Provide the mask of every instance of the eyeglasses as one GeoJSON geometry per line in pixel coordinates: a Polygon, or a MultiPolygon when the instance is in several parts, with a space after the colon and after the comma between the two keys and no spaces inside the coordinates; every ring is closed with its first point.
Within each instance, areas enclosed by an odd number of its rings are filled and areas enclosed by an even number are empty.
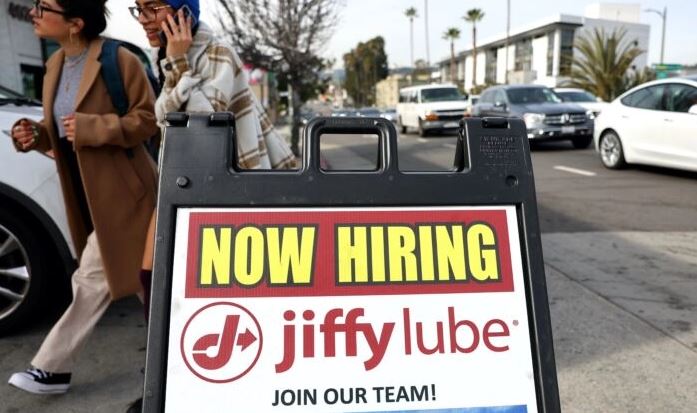
{"type": "Polygon", "coordinates": [[[151,20],[155,18],[158,11],[162,9],[172,7],[169,5],[163,5],[161,6],[157,6],[153,7],[149,6],[143,7],[134,6],[132,7],[128,7],[130,13],[134,19],[138,20],[142,14],[147,20],[151,20]]]}
{"type": "Polygon", "coordinates": [[[37,12],[37,17],[42,18],[44,12],[49,12],[61,15],[65,15],[65,12],[61,10],[53,9],[52,8],[41,5],[39,0],[38,0],[34,2],[33,7],[37,12]]]}

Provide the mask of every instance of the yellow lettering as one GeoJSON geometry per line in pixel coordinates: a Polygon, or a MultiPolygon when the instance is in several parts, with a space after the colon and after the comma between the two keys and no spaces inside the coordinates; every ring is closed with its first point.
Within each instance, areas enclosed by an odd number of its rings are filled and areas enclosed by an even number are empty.
{"type": "Polygon", "coordinates": [[[432,230],[432,226],[419,226],[419,246],[421,262],[421,277],[423,281],[435,281],[434,266],[434,258],[432,230]]]}
{"type": "Polygon", "coordinates": [[[270,284],[307,284],[311,282],[315,234],[315,227],[303,227],[299,236],[297,227],[283,227],[282,236],[279,228],[273,227],[266,230],[267,246],[269,266],[269,274],[270,284]]]}
{"type": "Polygon", "coordinates": [[[253,286],[259,283],[263,277],[264,263],[264,236],[261,230],[255,227],[248,226],[240,229],[235,237],[234,254],[234,268],[235,278],[238,283],[244,286],[253,286]]]}
{"type": "Polygon", "coordinates": [[[471,225],[467,231],[467,240],[469,253],[468,256],[472,276],[478,281],[495,280],[499,280],[499,274],[495,236],[492,228],[487,225],[482,223],[471,225]]]}
{"type": "Polygon", "coordinates": [[[373,226],[375,227],[371,227],[371,259],[372,269],[371,273],[372,281],[377,282],[384,282],[386,279],[385,256],[384,229],[383,227],[373,226]]]}
{"type": "Polygon", "coordinates": [[[454,280],[462,281],[466,280],[465,257],[463,230],[462,225],[453,225],[447,226],[443,225],[439,225],[435,227],[436,233],[437,254],[438,264],[438,277],[439,281],[448,281],[452,276],[454,280]],[[452,229],[452,236],[449,230],[452,229]]]}
{"type": "Polygon", "coordinates": [[[201,236],[201,257],[200,262],[199,281],[201,285],[210,285],[214,284],[221,285],[227,285],[230,281],[230,257],[232,233],[232,228],[219,228],[219,238],[215,228],[203,228],[201,236]]]}
{"type": "Polygon", "coordinates": [[[336,242],[338,269],[338,282],[343,283],[364,282],[368,281],[368,266],[367,227],[338,226],[337,231],[337,237],[336,242]]]}
{"type": "Polygon", "coordinates": [[[416,245],[415,235],[412,228],[405,226],[392,226],[387,228],[389,255],[389,281],[418,281],[418,270],[416,257],[414,253],[416,245]]]}

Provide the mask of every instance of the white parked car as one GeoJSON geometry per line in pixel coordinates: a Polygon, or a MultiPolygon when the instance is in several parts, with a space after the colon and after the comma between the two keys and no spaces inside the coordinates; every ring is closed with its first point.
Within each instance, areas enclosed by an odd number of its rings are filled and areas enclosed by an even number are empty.
{"type": "Polygon", "coordinates": [[[465,96],[462,96],[456,86],[451,84],[433,84],[407,87],[400,90],[399,102],[397,106],[398,122],[402,133],[406,133],[408,128],[416,128],[420,136],[424,136],[433,131],[453,131],[459,129],[459,122],[464,116],[466,108],[465,96]]]}
{"type": "Polygon", "coordinates": [[[75,267],[74,251],[69,233],[60,184],[54,160],[38,152],[22,153],[16,151],[10,137],[10,129],[17,120],[24,117],[38,120],[42,118],[41,104],[0,86],[0,337],[14,328],[24,324],[40,312],[50,307],[51,298],[60,296],[67,297],[70,286],[69,277],[75,267]]]}
{"type": "Polygon", "coordinates": [[[596,120],[594,138],[596,147],[602,162],[607,168],[618,169],[633,163],[697,171],[697,76],[663,79],[645,83],[621,95],[603,110],[596,120]]]}
{"type": "Polygon", "coordinates": [[[560,96],[563,101],[577,104],[587,110],[587,116],[591,119],[596,118],[609,103],[606,102],[587,91],[579,88],[554,88],[553,91],[560,96]]]}

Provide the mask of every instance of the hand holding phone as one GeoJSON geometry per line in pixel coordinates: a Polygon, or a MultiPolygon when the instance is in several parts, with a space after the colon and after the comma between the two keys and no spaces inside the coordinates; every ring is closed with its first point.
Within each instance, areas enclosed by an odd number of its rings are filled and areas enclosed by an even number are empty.
{"type": "Polygon", "coordinates": [[[176,12],[174,16],[170,15],[161,24],[162,31],[160,33],[160,47],[166,47],[166,56],[172,57],[186,54],[192,42],[192,28],[196,23],[195,17],[188,6],[184,5],[176,12]]]}

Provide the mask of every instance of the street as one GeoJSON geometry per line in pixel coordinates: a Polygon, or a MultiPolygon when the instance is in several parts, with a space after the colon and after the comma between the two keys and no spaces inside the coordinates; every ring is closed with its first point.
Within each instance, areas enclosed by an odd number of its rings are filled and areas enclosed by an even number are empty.
{"type": "MultiPolygon", "coordinates": [[[[694,325],[697,301],[697,174],[649,167],[634,167],[617,172],[603,168],[593,148],[575,150],[566,142],[534,145],[532,153],[549,296],[562,411],[567,412],[692,411],[697,403],[697,330],[694,325]]],[[[141,304],[134,298],[114,303],[100,323],[77,363],[70,393],[60,396],[33,396],[4,385],[0,387],[0,413],[45,411],[60,412],[124,412],[129,402],[140,395],[144,362],[145,332],[141,304]]],[[[422,138],[409,133],[399,138],[399,165],[402,170],[444,171],[451,168],[455,150],[455,135],[422,138]]],[[[325,136],[321,143],[322,154],[332,169],[372,169],[375,164],[378,137],[363,135],[325,136]]],[[[5,381],[11,373],[25,368],[51,325],[49,319],[41,325],[0,340],[0,375],[5,381]]]]}

